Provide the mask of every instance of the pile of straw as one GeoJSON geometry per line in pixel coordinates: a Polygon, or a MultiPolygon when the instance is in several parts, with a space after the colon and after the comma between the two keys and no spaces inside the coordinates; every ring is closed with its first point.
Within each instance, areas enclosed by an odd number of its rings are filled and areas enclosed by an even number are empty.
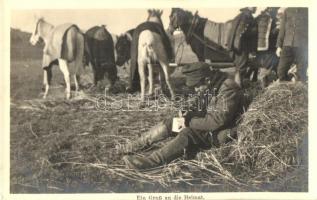
{"type": "Polygon", "coordinates": [[[285,175],[286,170],[297,167],[305,163],[302,162],[308,155],[298,153],[301,149],[302,139],[308,135],[308,96],[307,85],[300,83],[274,83],[262,94],[258,95],[251,104],[247,112],[244,113],[242,120],[238,127],[238,135],[237,148],[235,152],[236,160],[236,164],[241,166],[241,170],[247,173],[249,178],[252,177],[249,181],[256,183],[264,181],[269,181],[285,175]]]}

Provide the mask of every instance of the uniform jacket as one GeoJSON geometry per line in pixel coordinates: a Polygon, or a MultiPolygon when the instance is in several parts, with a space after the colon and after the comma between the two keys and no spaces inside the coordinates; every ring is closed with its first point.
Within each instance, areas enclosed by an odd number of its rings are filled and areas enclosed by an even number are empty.
{"type": "Polygon", "coordinates": [[[257,15],[256,21],[258,29],[257,48],[258,51],[263,51],[270,50],[275,51],[276,49],[276,44],[278,33],[277,25],[276,24],[277,20],[276,16],[271,16],[269,12],[262,12],[258,17],[257,15]]]}
{"type": "Polygon", "coordinates": [[[194,117],[190,119],[189,126],[190,128],[199,130],[210,131],[212,132],[227,129],[233,127],[237,118],[242,112],[243,98],[243,93],[241,89],[234,80],[228,78],[223,81],[214,97],[210,99],[207,112],[203,117],[194,117]]]}
{"type": "Polygon", "coordinates": [[[307,47],[308,45],[308,8],[286,8],[282,17],[277,43],[276,46],[279,47],[287,46],[296,47],[307,47]]]}
{"type": "Polygon", "coordinates": [[[232,50],[239,51],[247,49],[254,49],[251,47],[255,46],[255,38],[252,34],[252,30],[251,30],[254,24],[254,19],[251,13],[250,13],[246,11],[242,11],[239,15],[234,18],[232,22],[232,26],[230,34],[228,36],[228,43],[227,41],[228,46],[228,50],[232,50]]]}

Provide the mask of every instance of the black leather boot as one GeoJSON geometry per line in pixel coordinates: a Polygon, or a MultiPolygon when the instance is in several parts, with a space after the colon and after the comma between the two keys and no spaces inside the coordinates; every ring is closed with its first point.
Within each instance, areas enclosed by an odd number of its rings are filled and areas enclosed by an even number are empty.
{"type": "Polygon", "coordinates": [[[145,148],[148,147],[154,143],[162,140],[167,138],[169,136],[169,132],[165,124],[163,123],[159,123],[159,124],[153,127],[147,132],[135,140],[131,142],[121,146],[117,146],[118,153],[123,153],[125,154],[135,152],[137,151],[145,148]]]}
{"type": "Polygon", "coordinates": [[[166,164],[179,157],[183,155],[184,153],[184,149],[186,149],[188,145],[188,139],[187,135],[183,135],[180,133],[177,137],[172,140],[160,149],[156,151],[154,151],[151,155],[144,157],[136,155],[132,156],[127,156],[129,155],[124,156],[123,159],[128,168],[136,169],[138,170],[154,168],[164,164],[166,164]]]}

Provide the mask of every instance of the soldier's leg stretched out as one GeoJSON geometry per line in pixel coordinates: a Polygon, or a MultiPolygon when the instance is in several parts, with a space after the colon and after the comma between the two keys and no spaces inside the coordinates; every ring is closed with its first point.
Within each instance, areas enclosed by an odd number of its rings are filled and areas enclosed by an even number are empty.
{"type": "Polygon", "coordinates": [[[118,152],[121,153],[131,153],[148,147],[155,143],[165,139],[172,135],[172,128],[173,118],[168,118],[153,127],[148,131],[143,134],[138,138],[124,145],[120,146],[117,147],[118,152]]]}
{"type": "Polygon", "coordinates": [[[193,159],[196,155],[201,149],[208,149],[212,147],[219,147],[220,145],[229,141],[236,135],[236,129],[227,129],[219,132],[215,134],[212,134],[209,132],[198,130],[194,130],[190,128],[186,128],[179,132],[176,137],[170,141],[160,149],[155,151],[148,156],[143,157],[138,155],[130,156],[128,155],[123,157],[124,161],[129,168],[136,169],[145,169],[154,168],[168,163],[182,156],[188,159],[193,159]]]}

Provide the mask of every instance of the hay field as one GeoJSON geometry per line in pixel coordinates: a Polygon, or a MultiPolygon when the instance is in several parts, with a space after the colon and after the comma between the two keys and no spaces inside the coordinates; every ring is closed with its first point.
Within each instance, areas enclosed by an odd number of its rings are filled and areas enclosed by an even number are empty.
{"type": "MultiPolygon", "coordinates": [[[[260,91],[257,83],[250,83],[246,91],[246,96],[249,101],[256,99],[256,103],[251,104],[252,110],[262,110],[263,115],[248,113],[242,116],[240,130],[242,137],[235,141],[218,149],[213,149],[199,153],[195,160],[186,160],[180,159],[160,168],[142,173],[125,169],[121,157],[115,150],[116,145],[132,140],[155,124],[176,112],[172,103],[164,98],[159,101],[148,101],[148,106],[142,110],[134,111],[123,111],[128,109],[127,98],[132,103],[137,103],[138,96],[133,97],[121,92],[115,95],[107,95],[106,99],[102,90],[90,90],[91,78],[91,70],[87,69],[83,81],[84,85],[83,90],[69,101],[64,100],[64,83],[62,75],[56,67],[53,72],[53,83],[48,99],[41,100],[42,75],[41,62],[38,58],[38,50],[33,50],[34,55],[11,57],[11,64],[10,161],[10,193],[58,193],[139,192],[219,192],[242,191],[307,191],[307,157],[303,156],[308,154],[302,144],[307,133],[307,89],[305,85],[288,85],[274,86],[275,90],[260,91]],[[265,121],[266,117],[270,118],[285,116],[288,120],[283,119],[278,123],[274,120],[265,121]],[[280,102],[282,115],[274,112],[276,102],[280,102]],[[283,112],[283,106],[285,102],[289,102],[288,112],[283,112]],[[259,127],[263,128],[267,137],[262,137],[259,127]],[[280,91],[284,91],[287,96],[279,96],[280,91]],[[277,134],[281,134],[273,139],[269,137],[277,134]],[[258,151],[251,147],[257,145],[258,151]],[[111,106],[104,107],[105,102],[111,106]],[[291,113],[290,108],[294,109],[291,113]],[[123,102],[119,104],[114,102],[123,102]]],[[[173,76],[177,93],[184,91],[184,80],[178,70],[173,76]]],[[[119,67],[119,75],[120,79],[115,85],[121,91],[127,83],[127,71],[119,67]]],[[[192,53],[186,50],[184,58],[189,62],[194,62],[195,58],[192,53]]],[[[160,147],[162,142],[142,153],[148,154],[154,149],[160,147]]],[[[31,47],[27,46],[24,51],[28,51],[31,47]]]]}

